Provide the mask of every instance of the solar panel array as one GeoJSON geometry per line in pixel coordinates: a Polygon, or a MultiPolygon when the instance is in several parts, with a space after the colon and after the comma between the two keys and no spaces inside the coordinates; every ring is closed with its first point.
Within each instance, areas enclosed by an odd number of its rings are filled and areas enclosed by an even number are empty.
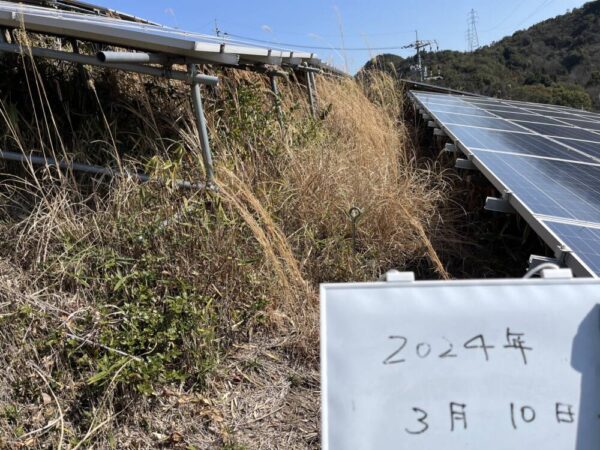
{"type": "Polygon", "coordinates": [[[559,106],[496,99],[484,97],[471,97],[412,91],[411,97],[430,117],[501,193],[508,193],[509,202],[528,222],[537,233],[559,254],[565,256],[565,262],[572,267],[577,275],[600,276],[600,114],[559,106]]]}
{"type": "Polygon", "coordinates": [[[94,4],[77,0],[13,0],[14,3],[24,3],[33,5],[83,13],[87,14],[102,15],[118,18],[123,20],[127,20],[145,23],[154,23],[132,15],[107,8],[94,4]]]}
{"type": "Polygon", "coordinates": [[[305,63],[341,75],[345,74],[321,61],[315,54],[290,50],[255,46],[238,40],[201,34],[153,24],[136,22],[117,18],[72,12],[37,6],[0,1],[0,26],[14,28],[24,26],[26,30],[40,33],[56,35],[157,53],[185,57],[194,63],[209,63],[235,66],[239,64],[264,64],[298,66],[305,63]]]}

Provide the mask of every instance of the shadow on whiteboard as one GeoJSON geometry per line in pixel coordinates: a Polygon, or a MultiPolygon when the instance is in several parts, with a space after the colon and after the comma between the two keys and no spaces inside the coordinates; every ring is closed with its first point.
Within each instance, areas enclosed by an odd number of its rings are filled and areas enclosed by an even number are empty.
{"type": "Polygon", "coordinates": [[[600,450],[600,305],[596,305],[579,326],[577,334],[573,342],[571,361],[572,367],[581,374],[581,395],[579,411],[572,411],[573,405],[557,404],[555,413],[558,422],[564,426],[568,426],[576,420],[578,424],[576,450],[600,450]]]}

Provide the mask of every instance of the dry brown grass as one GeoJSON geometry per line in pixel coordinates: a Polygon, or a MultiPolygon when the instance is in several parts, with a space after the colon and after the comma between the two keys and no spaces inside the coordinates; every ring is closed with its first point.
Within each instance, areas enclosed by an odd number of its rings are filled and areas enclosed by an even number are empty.
{"type": "Polygon", "coordinates": [[[325,239],[333,236],[322,253],[337,252],[341,243],[337,237],[349,235],[349,209],[356,207],[363,211],[358,224],[358,244],[361,253],[370,259],[371,267],[365,270],[365,261],[346,265],[347,272],[338,278],[323,270],[323,260],[317,260],[319,266],[313,268],[312,277],[323,282],[329,279],[374,279],[390,268],[401,268],[411,263],[415,255],[426,254],[440,277],[449,277],[427,238],[427,231],[435,219],[436,209],[444,197],[443,191],[439,189],[441,177],[433,171],[418,169],[411,157],[404,128],[398,122],[403,106],[401,102],[402,97],[392,80],[381,75],[371,87],[374,96],[390,99],[383,106],[370,102],[362,88],[353,80],[336,81],[324,79],[320,81],[321,103],[329,112],[323,123],[323,131],[320,137],[304,147],[289,149],[282,174],[290,192],[286,207],[291,220],[304,228],[303,232],[325,239]]]}
{"type": "MultiPolygon", "coordinates": [[[[0,252],[0,435],[0,447],[109,448],[155,448],[161,445],[183,448],[315,448],[318,444],[318,282],[374,280],[390,268],[411,269],[425,261],[441,278],[447,275],[428,238],[440,223],[436,210],[444,198],[444,179],[434,171],[417,168],[402,122],[402,94],[392,78],[374,78],[368,91],[352,80],[319,80],[321,119],[310,119],[304,89],[292,80],[281,85],[285,127],[280,128],[265,77],[229,70],[221,90],[207,94],[207,112],[217,162],[219,193],[184,192],[155,185],[141,186],[123,176],[107,184],[50,169],[7,167],[13,174],[1,183],[2,213],[0,252]],[[347,211],[353,206],[362,209],[355,250],[347,211]],[[163,339],[171,343],[160,351],[167,361],[156,366],[154,357],[163,339]],[[162,323],[167,315],[176,314],[177,321],[162,323]],[[180,382],[167,377],[177,370],[180,382]],[[141,328],[130,327],[144,316],[141,328]]],[[[22,150],[63,148],[67,142],[92,162],[97,155],[79,151],[83,144],[98,146],[108,156],[124,145],[158,155],[149,165],[158,179],[197,178],[200,169],[199,147],[184,86],[128,76],[108,81],[103,72],[93,72],[90,94],[99,129],[91,129],[85,120],[67,137],[59,139],[65,123],[75,123],[69,111],[57,111],[47,76],[49,64],[38,70],[25,61],[22,69],[36,79],[36,90],[28,89],[32,107],[16,116],[6,100],[2,107],[8,142],[22,150]],[[124,106],[105,100],[110,83],[130,101],[124,106]],[[46,134],[30,135],[40,122],[46,134]]]]}

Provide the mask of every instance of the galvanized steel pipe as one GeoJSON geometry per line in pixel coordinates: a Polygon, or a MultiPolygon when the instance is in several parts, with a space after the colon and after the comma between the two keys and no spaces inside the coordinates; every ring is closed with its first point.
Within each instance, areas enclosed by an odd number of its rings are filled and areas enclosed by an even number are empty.
{"type": "Polygon", "coordinates": [[[114,64],[100,62],[97,57],[66,52],[43,48],[22,46],[22,45],[3,43],[0,42],[0,52],[9,52],[24,55],[31,55],[37,57],[62,60],[85,65],[95,66],[116,69],[153,76],[173,79],[190,83],[199,83],[209,85],[217,85],[219,80],[217,77],[200,74],[196,74],[192,80],[188,72],[162,69],[143,65],[114,63],[114,64]]]}
{"type": "MultiPolygon", "coordinates": [[[[197,121],[198,132],[202,149],[202,154],[206,177],[207,186],[212,186],[214,179],[214,173],[212,155],[208,133],[207,125],[203,106],[200,85],[198,82],[193,82],[191,87],[192,93],[192,98],[197,121]]],[[[189,73],[192,80],[196,80],[197,69],[195,64],[190,64],[188,67],[189,73]]]]}
{"type": "Polygon", "coordinates": [[[272,73],[269,73],[269,76],[272,93],[273,93],[275,106],[278,119],[280,125],[283,129],[284,124],[283,123],[283,116],[282,112],[281,105],[280,95],[277,83],[276,74],[272,73]]]}
{"type": "MultiPolygon", "coordinates": [[[[116,63],[149,64],[166,64],[175,62],[176,58],[170,58],[165,55],[153,53],[137,52],[125,52],[105,51],[97,52],[97,57],[100,62],[107,63],[116,63]]],[[[183,59],[179,58],[180,62],[183,59]]]]}
{"type": "MultiPolygon", "coordinates": [[[[6,151],[0,150],[0,159],[37,165],[55,167],[66,170],[70,170],[80,172],[115,177],[121,175],[121,173],[109,168],[93,165],[63,161],[58,161],[54,159],[41,156],[30,155],[26,155],[22,153],[6,151]]],[[[205,189],[206,185],[202,183],[193,183],[189,181],[181,180],[175,180],[175,186],[186,189],[205,189]]],[[[158,180],[153,180],[147,175],[125,171],[123,175],[127,176],[142,182],[161,182],[158,180]]]]}
{"type": "Polygon", "coordinates": [[[310,72],[306,74],[309,101],[310,109],[311,114],[313,118],[316,118],[316,108],[314,94],[313,89],[314,91],[313,80],[310,72]]]}

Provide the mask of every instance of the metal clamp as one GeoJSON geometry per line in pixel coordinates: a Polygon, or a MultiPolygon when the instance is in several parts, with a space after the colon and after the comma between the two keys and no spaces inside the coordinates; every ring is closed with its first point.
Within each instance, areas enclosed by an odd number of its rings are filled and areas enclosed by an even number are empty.
{"type": "Polygon", "coordinates": [[[386,282],[393,282],[398,283],[396,282],[408,283],[415,282],[415,274],[412,272],[401,272],[397,270],[390,270],[383,275],[380,279],[386,282]]]}
{"type": "Polygon", "coordinates": [[[487,197],[485,204],[484,209],[488,211],[503,213],[508,214],[516,214],[516,211],[510,203],[510,201],[512,194],[510,191],[505,191],[501,198],[491,197],[487,197]]]}
{"type": "Polygon", "coordinates": [[[477,171],[478,169],[473,162],[467,159],[460,158],[456,160],[455,164],[455,168],[465,170],[477,171]]]}
{"type": "Polygon", "coordinates": [[[549,279],[573,279],[573,274],[570,268],[561,268],[559,265],[551,263],[543,263],[534,268],[529,270],[523,278],[528,279],[532,278],[536,275],[539,275],[540,278],[549,279]]]}

